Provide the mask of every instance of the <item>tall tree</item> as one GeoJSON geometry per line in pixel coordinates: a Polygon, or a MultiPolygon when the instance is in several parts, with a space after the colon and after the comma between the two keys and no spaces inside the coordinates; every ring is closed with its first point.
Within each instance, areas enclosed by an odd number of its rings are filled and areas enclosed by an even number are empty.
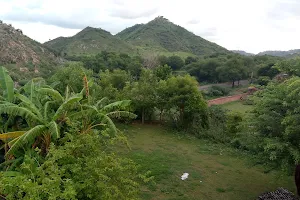
{"type": "Polygon", "coordinates": [[[242,79],[247,77],[247,70],[240,59],[236,58],[231,58],[231,59],[227,61],[227,63],[223,66],[217,68],[217,71],[219,74],[220,79],[224,81],[231,81],[232,83],[232,87],[236,86],[235,85],[235,81],[239,81],[242,79]]]}
{"type": "Polygon", "coordinates": [[[148,69],[144,69],[139,80],[139,81],[127,85],[124,89],[124,93],[127,98],[132,100],[133,104],[137,111],[141,114],[142,122],[143,124],[145,121],[145,117],[146,113],[150,111],[154,108],[155,104],[156,96],[157,78],[152,71],[148,69]]]}

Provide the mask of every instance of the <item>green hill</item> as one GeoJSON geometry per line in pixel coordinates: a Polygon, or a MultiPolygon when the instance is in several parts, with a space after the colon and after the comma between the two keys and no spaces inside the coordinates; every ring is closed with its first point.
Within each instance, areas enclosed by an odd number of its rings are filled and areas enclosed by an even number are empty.
{"type": "Polygon", "coordinates": [[[139,47],[143,51],[150,51],[175,52],[182,52],[189,53],[197,55],[207,55],[215,53],[227,53],[228,51],[224,48],[214,43],[208,41],[179,26],[174,24],[168,20],[162,17],[158,17],[146,24],[141,24],[135,25],[122,31],[115,36],[117,36],[133,45],[139,47]]]}
{"type": "Polygon", "coordinates": [[[114,36],[110,33],[102,29],[98,28],[87,27],[75,35],[71,37],[60,37],[50,41],[46,42],[45,45],[62,55],[70,55],[91,54],[95,54],[105,50],[106,51],[110,51],[124,53],[128,53],[133,51],[134,49],[132,46],[114,36]]]}

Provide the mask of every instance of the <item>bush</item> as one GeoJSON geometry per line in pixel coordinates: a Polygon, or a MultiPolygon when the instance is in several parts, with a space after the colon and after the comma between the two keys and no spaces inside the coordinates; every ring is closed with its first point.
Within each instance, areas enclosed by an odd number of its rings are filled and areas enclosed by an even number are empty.
{"type": "Polygon", "coordinates": [[[228,95],[230,91],[230,90],[224,87],[218,86],[211,86],[208,91],[207,94],[207,96],[213,97],[224,96],[228,95]]]}
{"type": "Polygon", "coordinates": [[[266,76],[262,76],[258,77],[258,79],[256,81],[257,84],[264,86],[266,85],[271,81],[270,77],[266,76]]]}
{"type": "Polygon", "coordinates": [[[0,193],[6,195],[6,200],[19,199],[37,199],[41,200],[56,199],[66,200],[75,199],[83,200],[94,199],[94,200],[101,199],[111,200],[120,199],[138,199],[139,187],[139,181],[146,180],[145,176],[138,174],[136,165],[132,160],[119,157],[113,153],[109,153],[110,145],[105,145],[111,143],[115,140],[103,141],[98,135],[81,135],[72,137],[70,141],[61,146],[56,146],[52,145],[44,163],[37,163],[35,159],[28,157],[21,166],[18,172],[2,172],[0,182],[0,193]]]}

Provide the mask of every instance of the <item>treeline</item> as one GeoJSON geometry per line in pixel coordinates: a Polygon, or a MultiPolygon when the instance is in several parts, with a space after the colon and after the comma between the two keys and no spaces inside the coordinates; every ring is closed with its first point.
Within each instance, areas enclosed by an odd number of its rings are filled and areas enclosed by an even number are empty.
{"type": "Polygon", "coordinates": [[[93,70],[96,74],[107,69],[110,70],[119,69],[127,71],[138,80],[142,68],[152,69],[157,67],[166,65],[170,66],[173,72],[182,73],[187,73],[196,78],[200,83],[207,82],[205,83],[232,82],[233,86],[235,82],[244,79],[249,79],[263,82],[268,77],[272,78],[278,71],[272,71],[270,68],[274,66],[281,58],[269,56],[256,56],[248,57],[235,54],[215,54],[203,57],[189,56],[184,59],[175,55],[167,57],[168,56],[159,56],[151,55],[142,57],[140,56],[130,56],[126,54],[121,54],[104,51],[96,55],[74,56],[67,57],[69,60],[82,62],[85,68],[93,70]]]}

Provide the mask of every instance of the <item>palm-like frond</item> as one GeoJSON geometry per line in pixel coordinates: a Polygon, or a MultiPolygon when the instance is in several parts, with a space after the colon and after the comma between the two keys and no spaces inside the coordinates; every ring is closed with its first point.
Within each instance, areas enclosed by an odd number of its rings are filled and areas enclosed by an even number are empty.
{"type": "Polygon", "coordinates": [[[97,113],[98,111],[97,107],[96,106],[86,105],[81,106],[84,108],[90,109],[97,113]]]}
{"type": "Polygon", "coordinates": [[[38,92],[44,95],[48,95],[49,96],[54,100],[60,101],[62,102],[64,100],[60,93],[58,91],[51,88],[42,88],[38,90],[38,92]]]}
{"type": "Polygon", "coordinates": [[[138,116],[133,113],[126,111],[112,111],[114,112],[110,112],[106,114],[108,116],[112,118],[123,118],[121,117],[132,119],[134,119],[138,116]]]}
{"type": "Polygon", "coordinates": [[[31,101],[25,96],[18,93],[15,96],[25,104],[27,105],[26,107],[35,114],[39,117],[42,118],[42,116],[38,109],[32,101],[31,101]]]}
{"type": "Polygon", "coordinates": [[[13,132],[9,132],[1,134],[0,135],[0,139],[4,141],[8,140],[6,139],[11,139],[16,138],[24,134],[26,131],[17,131],[13,132]]]}
{"type": "Polygon", "coordinates": [[[68,99],[62,104],[61,105],[57,110],[53,117],[53,119],[54,121],[58,119],[64,112],[68,110],[69,107],[76,103],[80,101],[83,97],[81,94],[77,94],[73,96],[68,99]]]}
{"type": "Polygon", "coordinates": [[[43,125],[38,125],[28,131],[18,138],[17,138],[8,144],[11,145],[11,146],[8,152],[7,151],[7,155],[13,154],[15,151],[22,147],[26,144],[32,141],[37,137],[43,134],[47,130],[47,126],[43,125]]]}
{"type": "Polygon", "coordinates": [[[8,75],[8,71],[4,67],[0,67],[0,84],[3,91],[3,96],[7,101],[12,102],[13,102],[14,98],[14,83],[11,77],[8,75]]]}
{"type": "Polygon", "coordinates": [[[15,106],[3,106],[5,107],[0,106],[0,114],[7,114],[13,116],[20,116],[24,118],[25,120],[30,121],[40,122],[43,123],[42,119],[40,118],[35,114],[28,109],[23,107],[15,106]]]}
{"type": "Polygon", "coordinates": [[[117,133],[117,129],[114,123],[109,116],[106,115],[102,113],[98,113],[97,116],[100,120],[102,122],[100,123],[106,124],[107,127],[115,134],[117,133]]]}
{"type": "Polygon", "coordinates": [[[106,112],[115,111],[113,110],[121,109],[121,110],[129,107],[131,102],[130,100],[125,100],[121,101],[117,101],[112,103],[105,106],[100,110],[102,110],[106,112]]]}
{"type": "Polygon", "coordinates": [[[43,110],[44,108],[43,115],[44,120],[48,120],[50,115],[49,116],[50,112],[51,104],[55,104],[59,102],[56,101],[47,101],[44,105],[44,106],[43,110]]]}
{"type": "Polygon", "coordinates": [[[53,122],[50,122],[48,126],[49,130],[49,131],[53,137],[55,139],[61,138],[60,137],[60,132],[59,127],[55,121],[51,121],[53,122]]]}
{"type": "Polygon", "coordinates": [[[96,106],[98,109],[101,108],[102,108],[108,103],[109,99],[106,97],[102,98],[101,100],[97,101],[96,106]]]}
{"type": "Polygon", "coordinates": [[[67,86],[65,92],[65,99],[68,99],[70,95],[70,90],[69,86],[67,86]]]}

